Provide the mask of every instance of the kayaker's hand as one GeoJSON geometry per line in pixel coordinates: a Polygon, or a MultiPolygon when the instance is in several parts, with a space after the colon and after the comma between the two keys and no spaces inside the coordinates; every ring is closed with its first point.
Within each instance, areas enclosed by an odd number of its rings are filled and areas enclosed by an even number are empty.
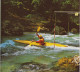
{"type": "Polygon", "coordinates": [[[36,32],[37,37],[38,36],[38,32],[36,32]]]}

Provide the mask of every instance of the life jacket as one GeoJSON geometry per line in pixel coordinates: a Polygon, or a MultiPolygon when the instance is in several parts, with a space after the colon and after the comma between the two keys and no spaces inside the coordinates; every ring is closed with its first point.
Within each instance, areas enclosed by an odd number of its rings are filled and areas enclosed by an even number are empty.
{"type": "Polygon", "coordinates": [[[40,37],[37,33],[37,35],[39,39],[39,41],[35,41],[41,45],[42,45],[46,44],[44,43],[44,39],[43,36],[40,40],[40,37]]]}
{"type": "Polygon", "coordinates": [[[38,39],[40,40],[35,42],[39,43],[41,45],[42,45],[46,44],[44,42],[44,38],[40,39],[38,39]]]}

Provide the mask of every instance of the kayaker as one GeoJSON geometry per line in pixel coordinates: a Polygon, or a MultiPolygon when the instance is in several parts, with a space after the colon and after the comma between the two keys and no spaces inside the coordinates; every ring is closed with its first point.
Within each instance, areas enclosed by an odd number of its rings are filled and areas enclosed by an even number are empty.
{"type": "Polygon", "coordinates": [[[42,35],[38,35],[38,33],[35,34],[38,36],[39,40],[34,42],[41,44],[39,45],[44,45],[45,44],[44,41],[44,37],[43,39],[42,35]]]}

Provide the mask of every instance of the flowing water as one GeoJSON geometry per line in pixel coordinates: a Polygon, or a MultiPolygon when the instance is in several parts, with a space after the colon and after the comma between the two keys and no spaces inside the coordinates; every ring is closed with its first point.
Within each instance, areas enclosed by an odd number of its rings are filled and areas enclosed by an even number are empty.
{"type": "MultiPolygon", "coordinates": [[[[40,47],[36,46],[32,46],[24,44],[14,42],[13,40],[38,40],[38,39],[35,33],[31,32],[32,33],[28,32],[25,32],[23,36],[6,36],[2,37],[2,38],[1,42],[2,41],[0,45],[0,49],[2,54],[1,55],[1,67],[0,67],[2,71],[3,72],[11,72],[15,69],[18,69],[22,63],[31,62],[35,62],[43,64],[47,64],[48,65],[53,62],[58,61],[58,59],[62,58],[63,57],[73,57],[74,55],[78,55],[79,53],[79,34],[62,35],[55,35],[55,42],[58,43],[66,45],[68,45],[68,47],[55,47],[54,49],[54,46],[46,47],[42,46],[40,47]]],[[[54,36],[53,34],[45,33],[47,34],[43,33],[38,33],[41,34],[43,36],[46,42],[54,42],[54,36]]]]}

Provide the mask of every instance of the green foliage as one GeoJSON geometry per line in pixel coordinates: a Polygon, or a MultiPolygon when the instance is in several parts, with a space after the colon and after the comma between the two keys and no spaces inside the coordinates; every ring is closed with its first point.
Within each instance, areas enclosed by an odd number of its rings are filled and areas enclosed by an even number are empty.
{"type": "Polygon", "coordinates": [[[13,6],[18,6],[23,4],[21,1],[17,0],[6,0],[8,1],[5,0],[1,1],[5,4],[11,4],[13,6]]]}
{"type": "Polygon", "coordinates": [[[24,4],[22,2],[18,1],[10,1],[12,5],[19,5],[17,6],[24,4]]]}
{"type": "Polygon", "coordinates": [[[79,0],[74,0],[74,2],[72,2],[72,6],[75,10],[79,10],[79,0]]]}
{"type": "Polygon", "coordinates": [[[31,18],[32,16],[32,14],[28,14],[27,16],[24,17],[31,18]]]}
{"type": "Polygon", "coordinates": [[[44,17],[39,16],[41,15],[35,14],[29,14],[26,16],[24,17],[27,18],[33,22],[33,23],[42,22],[40,21],[45,20],[44,17]]]}
{"type": "MultiPolygon", "coordinates": [[[[55,34],[60,35],[66,34],[66,30],[62,27],[60,26],[56,26],[55,29],[55,34]]],[[[54,28],[52,32],[53,34],[54,32],[54,28]]]]}
{"type": "Polygon", "coordinates": [[[79,18],[78,17],[70,16],[70,21],[76,23],[74,24],[78,24],[79,20],[79,18]]]}
{"type": "MultiPolygon", "coordinates": [[[[2,0],[2,29],[3,33],[6,33],[10,35],[9,33],[11,33],[12,35],[13,32],[9,32],[9,30],[11,31],[11,28],[15,31],[19,29],[20,29],[21,26],[19,25],[22,25],[22,28],[21,31],[25,31],[23,30],[22,29],[26,29],[26,26],[34,26],[38,24],[36,23],[41,23],[41,21],[46,21],[48,22],[43,22],[44,26],[50,29],[50,32],[53,28],[54,24],[55,20],[54,20],[55,18],[54,11],[78,11],[79,7],[79,0],[23,0],[25,1],[21,0],[2,0]],[[12,14],[9,14],[10,13],[12,14]],[[8,27],[9,26],[11,27],[8,27]]],[[[73,15],[68,16],[64,13],[65,14],[57,14],[56,16],[58,20],[57,19],[57,24],[59,24],[59,26],[63,26],[65,29],[65,25],[66,27],[68,23],[68,17],[72,28],[77,26],[75,25],[78,25],[79,19],[78,17],[72,16],[73,15]],[[58,22],[59,21],[61,22],[58,22]]]]}
{"type": "Polygon", "coordinates": [[[2,30],[2,35],[13,35],[11,36],[16,35],[22,35],[23,33],[22,34],[23,30],[23,26],[18,22],[14,23],[16,22],[11,22],[10,20],[6,20],[2,22],[2,27],[0,28],[2,28],[1,32],[2,30]]]}
{"type": "Polygon", "coordinates": [[[63,10],[65,7],[65,11],[66,9],[69,10],[78,10],[79,6],[79,0],[64,0],[61,2],[62,8],[63,10]]]}
{"type": "Polygon", "coordinates": [[[32,4],[34,5],[34,8],[38,8],[36,7],[40,4],[40,0],[32,0],[32,4]]]}
{"type": "Polygon", "coordinates": [[[55,3],[60,1],[59,0],[54,0],[51,2],[55,3]]]}
{"type": "Polygon", "coordinates": [[[76,28],[72,28],[71,31],[71,32],[75,34],[78,33],[77,29],[76,28]]]}
{"type": "Polygon", "coordinates": [[[32,0],[32,4],[36,4],[35,3],[39,4],[40,2],[40,0],[32,0]]]}
{"type": "Polygon", "coordinates": [[[66,1],[62,2],[63,5],[67,4],[71,4],[71,1],[69,0],[64,0],[66,1]]]}

